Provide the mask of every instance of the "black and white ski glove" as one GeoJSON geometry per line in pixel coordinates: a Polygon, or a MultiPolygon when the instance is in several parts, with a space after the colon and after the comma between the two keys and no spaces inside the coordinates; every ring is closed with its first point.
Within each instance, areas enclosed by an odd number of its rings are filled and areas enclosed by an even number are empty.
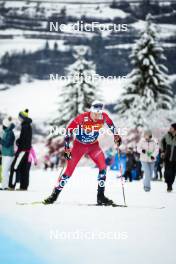
{"type": "Polygon", "coordinates": [[[145,155],[146,151],[145,149],[144,149],[142,149],[142,153],[144,153],[145,155]]]}
{"type": "Polygon", "coordinates": [[[65,148],[64,157],[66,160],[71,160],[72,157],[71,152],[69,148],[67,148],[66,150],[65,148]]]}

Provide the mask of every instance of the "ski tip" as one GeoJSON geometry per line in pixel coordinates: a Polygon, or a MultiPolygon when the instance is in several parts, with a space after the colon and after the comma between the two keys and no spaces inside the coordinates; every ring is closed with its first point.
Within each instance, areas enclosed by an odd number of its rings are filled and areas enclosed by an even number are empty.
{"type": "Polygon", "coordinates": [[[43,201],[36,201],[32,202],[16,202],[17,205],[31,205],[44,204],[43,201]]]}

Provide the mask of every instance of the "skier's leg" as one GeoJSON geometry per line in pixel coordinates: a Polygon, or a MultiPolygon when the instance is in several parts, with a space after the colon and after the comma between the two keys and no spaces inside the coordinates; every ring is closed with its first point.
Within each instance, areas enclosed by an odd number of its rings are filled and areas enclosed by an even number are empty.
{"type": "Polygon", "coordinates": [[[86,145],[84,145],[76,141],[75,141],[71,152],[72,156],[71,160],[68,160],[66,170],[65,170],[63,175],[59,178],[55,187],[51,195],[42,202],[45,204],[51,204],[55,202],[57,200],[58,196],[64,187],[70,177],[71,177],[74,170],[77,164],[83,155],[86,153],[87,149],[86,145]]]}
{"type": "Polygon", "coordinates": [[[100,204],[112,204],[113,202],[113,201],[104,196],[105,189],[106,173],[106,166],[105,157],[103,152],[99,146],[99,144],[97,143],[92,145],[89,152],[88,151],[88,156],[93,160],[99,169],[98,180],[97,200],[97,203],[100,204]]]}
{"type": "Polygon", "coordinates": [[[67,162],[67,166],[63,174],[58,180],[57,184],[56,184],[55,188],[59,190],[62,190],[65,185],[67,181],[72,175],[76,166],[81,158],[86,152],[87,148],[88,147],[76,141],[73,146],[71,153],[72,157],[70,161],[69,159],[67,162]]]}
{"type": "Polygon", "coordinates": [[[97,143],[95,144],[94,144],[90,147],[90,151],[88,152],[88,156],[92,159],[99,169],[98,182],[101,184],[99,185],[105,184],[106,176],[106,166],[105,157],[103,152],[99,146],[99,144],[97,143]],[[102,182],[103,181],[105,182],[102,182]]]}

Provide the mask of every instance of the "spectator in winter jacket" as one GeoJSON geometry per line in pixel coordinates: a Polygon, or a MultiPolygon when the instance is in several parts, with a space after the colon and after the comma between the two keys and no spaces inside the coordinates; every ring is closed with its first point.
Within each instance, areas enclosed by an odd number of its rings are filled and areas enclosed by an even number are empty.
{"type": "Polygon", "coordinates": [[[15,126],[12,122],[12,119],[9,117],[8,119],[4,119],[3,122],[3,131],[2,138],[0,138],[0,143],[2,146],[2,180],[1,187],[2,185],[2,190],[7,190],[9,185],[9,177],[11,165],[14,157],[14,146],[15,136],[13,130],[15,126]]]}
{"type": "Polygon", "coordinates": [[[128,148],[126,154],[126,168],[124,176],[126,181],[129,177],[129,181],[132,182],[132,171],[134,168],[136,163],[135,158],[133,151],[133,149],[132,148],[128,148]]]}
{"type": "Polygon", "coordinates": [[[170,192],[172,191],[172,186],[174,182],[176,173],[176,123],[175,123],[173,124],[172,124],[167,134],[162,138],[161,143],[161,156],[164,160],[165,164],[165,171],[164,173],[165,181],[167,184],[167,191],[170,192]]]}
{"type": "Polygon", "coordinates": [[[162,174],[163,160],[161,157],[161,153],[160,151],[156,158],[155,167],[155,176],[154,180],[158,180],[158,173],[160,177],[160,180],[162,180],[162,178],[163,175],[162,174]]]}
{"type": "Polygon", "coordinates": [[[156,159],[157,154],[158,156],[159,151],[159,147],[157,142],[152,136],[152,132],[149,130],[148,130],[144,132],[144,137],[140,142],[138,146],[138,151],[140,154],[140,159],[142,164],[142,168],[144,172],[144,176],[143,181],[144,189],[146,192],[151,190],[151,181],[154,171],[154,167],[156,159]]]}
{"type": "Polygon", "coordinates": [[[21,130],[20,135],[16,142],[18,148],[16,154],[15,153],[15,158],[12,164],[11,169],[9,185],[10,188],[13,189],[15,188],[16,182],[20,181],[20,190],[27,190],[29,183],[29,174],[31,163],[29,159],[33,150],[31,144],[32,146],[32,129],[31,125],[32,121],[33,120],[28,117],[28,110],[27,110],[19,112],[19,117],[18,117],[21,123],[21,130]]]}

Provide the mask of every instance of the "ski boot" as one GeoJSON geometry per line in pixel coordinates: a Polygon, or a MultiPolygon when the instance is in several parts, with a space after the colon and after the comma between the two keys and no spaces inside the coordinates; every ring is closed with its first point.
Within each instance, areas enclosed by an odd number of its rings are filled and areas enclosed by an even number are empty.
{"type": "Polygon", "coordinates": [[[114,203],[113,201],[108,198],[104,195],[105,188],[103,187],[98,186],[97,201],[97,205],[113,205],[114,203]]]}
{"type": "Polygon", "coordinates": [[[47,205],[48,204],[52,204],[57,200],[58,196],[61,191],[55,188],[54,189],[51,195],[43,201],[43,204],[47,205]]]}

